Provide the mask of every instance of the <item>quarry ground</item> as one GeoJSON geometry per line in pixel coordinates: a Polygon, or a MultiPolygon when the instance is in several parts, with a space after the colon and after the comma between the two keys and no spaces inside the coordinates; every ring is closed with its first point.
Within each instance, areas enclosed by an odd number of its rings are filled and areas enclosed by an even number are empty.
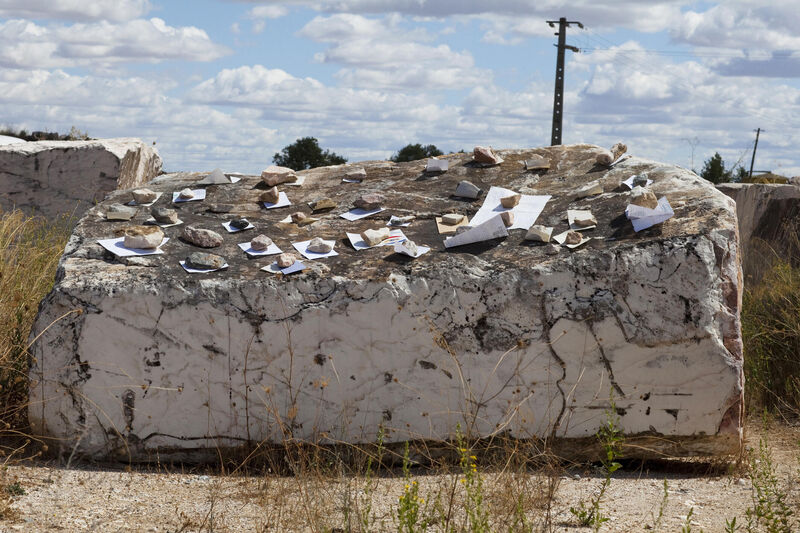
{"type": "MultiPolygon", "coordinates": [[[[356,532],[357,514],[371,501],[370,531],[397,531],[396,508],[407,483],[400,472],[379,476],[369,492],[364,478],[313,475],[287,476],[224,475],[208,468],[121,467],[74,465],[69,468],[54,462],[31,462],[6,466],[3,475],[7,504],[0,525],[0,531],[134,531],[151,532],[196,531],[347,531],[345,514],[349,514],[356,532]]],[[[628,462],[614,476],[602,502],[600,511],[610,519],[602,525],[601,531],[682,531],[690,512],[691,531],[724,531],[726,519],[737,517],[737,523],[744,523],[746,510],[753,507],[753,470],[735,462],[684,461],[648,463],[628,462]]],[[[591,530],[579,527],[569,508],[588,501],[604,479],[593,467],[584,465],[557,470],[550,478],[541,470],[522,475],[482,471],[484,505],[495,518],[512,515],[515,502],[521,500],[536,531],[546,523],[546,507],[550,501],[552,531],[591,530]],[[548,481],[558,483],[554,498],[547,498],[548,481]]],[[[800,426],[774,423],[765,430],[757,420],[747,426],[747,447],[758,449],[760,439],[766,437],[773,462],[776,485],[792,509],[800,509],[800,426]]],[[[420,506],[432,512],[435,497],[452,493],[454,523],[463,522],[458,478],[448,474],[412,476],[419,484],[419,497],[427,501],[420,506]]],[[[491,529],[509,531],[509,522],[491,529]]],[[[429,527],[432,532],[442,530],[440,524],[429,527]]],[[[762,459],[756,468],[767,469],[762,459]]]]}

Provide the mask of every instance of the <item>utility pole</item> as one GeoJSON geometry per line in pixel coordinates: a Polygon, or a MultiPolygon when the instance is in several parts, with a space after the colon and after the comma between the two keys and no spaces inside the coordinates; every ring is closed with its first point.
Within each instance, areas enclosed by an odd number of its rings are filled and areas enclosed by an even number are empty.
{"type": "Polygon", "coordinates": [[[558,21],[546,21],[550,27],[554,27],[557,22],[559,26],[558,36],[557,53],[557,64],[555,82],[554,103],[552,124],[551,145],[561,145],[562,133],[563,104],[564,84],[565,49],[569,49],[574,52],[580,52],[577,47],[565,44],[566,34],[566,29],[572,24],[576,24],[583,30],[583,23],[576,21],[567,21],[565,17],[561,17],[558,21]]]}
{"type": "Polygon", "coordinates": [[[753,169],[756,152],[760,133],[760,129],[759,127],[756,131],[757,135],[756,136],[753,152],[752,156],[750,169],[749,174],[749,178],[752,178],[753,169]]]}

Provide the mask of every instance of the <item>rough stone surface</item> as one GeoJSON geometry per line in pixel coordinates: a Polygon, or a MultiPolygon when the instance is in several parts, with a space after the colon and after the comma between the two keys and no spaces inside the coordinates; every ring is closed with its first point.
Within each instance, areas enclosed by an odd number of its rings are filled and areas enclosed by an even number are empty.
{"type": "Polygon", "coordinates": [[[117,203],[108,206],[105,213],[107,220],[115,220],[126,221],[131,219],[137,214],[137,208],[129,206],[117,203]]]}
{"type": "Polygon", "coordinates": [[[267,250],[273,243],[272,239],[265,235],[261,234],[251,240],[250,243],[251,248],[256,251],[260,251],[267,250]]]}
{"type": "Polygon", "coordinates": [[[136,189],[132,191],[132,195],[133,201],[139,204],[149,203],[153,202],[156,198],[157,193],[147,188],[143,188],[141,189],[136,189]]]}
{"type": "Polygon", "coordinates": [[[183,238],[188,242],[193,245],[205,248],[211,248],[220,246],[223,242],[222,236],[218,233],[212,230],[193,226],[185,226],[183,233],[183,238]]]}
{"type": "MultiPolygon", "coordinates": [[[[52,218],[67,214],[79,217],[89,208],[102,200],[106,194],[114,190],[134,188],[145,184],[158,175],[163,163],[155,148],[137,139],[121,138],[86,141],[50,141],[28,142],[0,145],[0,209],[9,210],[15,207],[30,213],[36,213],[52,218]]],[[[131,196],[128,192],[128,199],[118,197],[118,202],[127,203],[131,196]]]]}
{"type": "Polygon", "coordinates": [[[544,242],[546,243],[549,242],[552,234],[552,228],[534,224],[528,230],[525,236],[525,240],[544,242]]]}
{"type": "Polygon", "coordinates": [[[179,192],[179,197],[182,199],[190,199],[194,198],[195,195],[193,189],[186,187],[179,192]]]}
{"type": "Polygon", "coordinates": [[[261,177],[263,181],[267,186],[272,187],[284,183],[292,183],[298,180],[295,171],[286,167],[274,166],[270,166],[261,172],[261,177]]]}
{"type": "Polygon", "coordinates": [[[158,222],[164,224],[176,224],[179,219],[177,210],[169,208],[163,207],[155,207],[151,209],[151,216],[158,222]]]}
{"type": "MultiPolygon", "coordinates": [[[[505,162],[492,168],[476,168],[469,153],[449,155],[450,171],[429,180],[423,163],[361,163],[369,179],[342,188],[340,167],[303,170],[306,181],[292,196],[298,206],[324,194],[340,205],[311,228],[279,222],[288,214],[260,206],[260,176],[244,177],[239,184],[209,190],[210,202],[231,203],[286,250],[315,235],[337,241],[338,256],[305,262],[312,268],[285,278],[261,271],[274,257],[252,258],[239,249],[240,235],[225,233],[219,251],[230,263],[229,269],[197,277],[185,273],[178,263],[196,249],[180,239],[181,227],[166,228],[165,254],[148,258],[154,266],[126,265],[98,246],[95,240],[110,236],[116,224],[101,219],[106,206],[131,193],[122,190],[89,212],[77,226],[60,263],[55,288],[43,301],[32,335],[43,335],[33,344],[29,413],[34,433],[50,437],[48,444],[69,454],[140,460],[172,457],[196,460],[204,452],[290,438],[320,442],[373,442],[379,426],[384,428],[387,442],[455,437],[457,423],[474,435],[506,434],[519,437],[547,437],[565,446],[590,445],[604,421],[612,392],[626,438],[626,454],[717,454],[737,451],[741,439],[743,374],[739,314],[741,283],[734,203],[701,178],[677,167],[633,157],[605,170],[594,164],[599,146],[575,145],[498,152],[505,162]],[[525,230],[511,230],[506,238],[446,250],[433,218],[457,209],[473,216],[482,203],[451,196],[460,180],[469,180],[485,190],[493,184],[527,194],[553,194],[536,223],[566,231],[566,209],[591,209],[599,222],[588,243],[574,250],[524,240],[525,230]],[[630,195],[619,182],[643,171],[655,180],[652,191],[669,197],[676,216],[637,234],[623,214],[630,195]],[[345,243],[345,231],[357,232],[409,213],[418,217],[403,233],[432,251],[413,260],[384,247],[357,251],[345,243]],[[340,217],[358,195],[373,191],[386,194],[385,212],[353,223],[340,217]],[[597,178],[608,192],[592,199],[574,200],[574,190],[597,178]],[[546,156],[552,167],[542,174],[526,172],[521,162],[535,155],[546,156]]],[[[191,225],[218,227],[224,216],[208,212],[202,201],[178,206],[182,220],[191,225]]],[[[198,179],[197,173],[163,175],[148,186],[160,192],[176,191],[198,179]]],[[[170,205],[164,194],[155,205],[170,205]]]]}
{"type": "Polygon", "coordinates": [[[311,240],[307,246],[307,250],[310,252],[319,253],[327,253],[332,250],[332,246],[328,243],[324,242],[323,238],[316,237],[311,240]]]}
{"type": "Polygon", "coordinates": [[[272,187],[263,193],[262,192],[261,200],[265,202],[271,203],[273,204],[279,202],[279,192],[276,186],[272,186],[272,187]]]}
{"type": "Polygon", "coordinates": [[[381,207],[385,201],[385,197],[383,195],[375,193],[368,193],[370,194],[365,194],[356,199],[354,203],[354,207],[368,210],[375,209],[381,207]]]}
{"type": "Polygon", "coordinates": [[[186,259],[186,264],[188,267],[202,270],[220,269],[224,266],[226,262],[225,258],[218,255],[205,252],[192,252],[186,259]]]}
{"type": "Polygon", "coordinates": [[[658,205],[658,199],[654,193],[648,189],[640,186],[636,186],[631,190],[630,197],[630,203],[636,205],[651,209],[655,209],[658,205]]]}
{"type": "Polygon", "coordinates": [[[800,221],[800,187],[786,184],[754,184],[724,183],[717,185],[717,189],[736,201],[736,209],[742,253],[742,262],[745,278],[748,284],[759,282],[775,255],[791,262],[796,266],[800,266],[800,221]]]}
{"type": "Polygon", "coordinates": [[[464,180],[459,183],[456,188],[455,195],[461,197],[469,199],[477,199],[481,192],[480,188],[468,181],[464,180]]]}

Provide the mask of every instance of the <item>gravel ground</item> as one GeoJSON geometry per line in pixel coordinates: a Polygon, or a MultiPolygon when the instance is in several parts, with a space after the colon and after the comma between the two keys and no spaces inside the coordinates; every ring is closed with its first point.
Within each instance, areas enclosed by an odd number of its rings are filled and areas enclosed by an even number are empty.
{"type": "MultiPolygon", "coordinates": [[[[407,482],[402,477],[378,478],[372,491],[364,493],[364,478],[335,478],[309,475],[297,477],[221,475],[205,471],[156,471],[153,467],[126,469],[83,466],[68,468],[42,462],[6,466],[2,481],[8,501],[0,525],[0,531],[139,531],[143,532],[208,531],[346,531],[344,509],[355,515],[371,500],[372,531],[397,531],[393,512],[407,482]]],[[[658,531],[680,531],[692,509],[692,531],[723,532],[726,518],[739,517],[740,524],[752,502],[752,483],[745,469],[734,465],[683,462],[638,465],[628,463],[614,477],[602,502],[602,511],[610,519],[602,526],[603,531],[653,531],[659,511],[663,511],[658,531]],[[665,479],[667,484],[666,504],[662,506],[665,479]]],[[[519,475],[483,473],[483,494],[494,515],[509,517],[518,497],[531,520],[543,524],[548,477],[541,472],[519,475]]],[[[757,446],[760,436],[767,435],[779,482],[795,509],[800,508],[799,466],[800,428],[780,426],[765,432],[750,426],[748,446],[757,446]]],[[[568,508],[589,499],[603,479],[589,467],[560,472],[550,480],[559,482],[552,504],[552,522],[554,531],[590,531],[577,525],[568,508]]],[[[452,489],[460,502],[464,485],[450,475],[424,475],[412,477],[418,484],[422,507],[432,510],[438,493],[443,502],[452,489]]],[[[456,521],[463,520],[464,510],[457,503],[453,512],[456,521]]],[[[509,523],[497,524],[492,529],[509,530],[509,523]]]]}

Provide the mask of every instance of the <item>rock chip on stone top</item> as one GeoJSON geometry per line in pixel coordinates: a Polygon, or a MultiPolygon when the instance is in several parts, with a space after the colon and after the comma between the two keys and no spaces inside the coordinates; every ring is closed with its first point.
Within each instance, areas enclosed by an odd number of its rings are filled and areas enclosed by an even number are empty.
{"type": "Polygon", "coordinates": [[[544,170],[549,169],[550,165],[549,160],[539,155],[533,155],[528,159],[524,161],[525,169],[528,170],[544,170]]]}
{"type": "Polygon", "coordinates": [[[368,229],[360,234],[365,243],[370,247],[375,246],[379,244],[384,240],[390,237],[390,231],[388,227],[383,227],[378,229],[368,229]]]}
{"type": "Polygon", "coordinates": [[[416,218],[415,215],[408,215],[406,216],[391,216],[390,221],[391,225],[396,226],[406,224],[412,222],[416,218]]]}
{"type": "Polygon", "coordinates": [[[270,187],[285,183],[293,183],[297,181],[297,177],[295,171],[289,168],[272,165],[263,170],[261,174],[261,178],[264,183],[270,187]]]}
{"type": "Polygon", "coordinates": [[[640,186],[636,186],[631,190],[630,197],[630,203],[639,206],[654,209],[658,206],[658,199],[652,191],[640,186]]]}
{"type": "Polygon", "coordinates": [[[287,268],[294,264],[296,260],[295,254],[287,253],[281,253],[277,258],[276,262],[279,268],[287,268]]]}
{"type": "Polygon", "coordinates": [[[226,264],[226,260],[222,257],[218,255],[205,252],[193,252],[186,258],[185,263],[188,267],[201,270],[214,270],[222,268],[226,264]]]}
{"type": "Polygon", "coordinates": [[[521,199],[521,194],[513,194],[500,199],[502,207],[507,208],[511,208],[516,207],[519,203],[521,199]]]}
{"type": "Polygon", "coordinates": [[[345,178],[353,180],[362,180],[366,179],[366,169],[359,167],[357,168],[350,169],[345,172],[345,178]]]}
{"type": "Polygon", "coordinates": [[[127,221],[134,217],[137,211],[136,207],[131,207],[120,204],[111,204],[106,210],[105,215],[107,220],[116,220],[127,221]]]}
{"type": "Polygon", "coordinates": [[[190,199],[194,198],[195,195],[191,188],[185,188],[181,190],[179,194],[179,198],[184,199],[190,199]]]}
{"type": "Polygon", "coordinates": [[[553,228],[540,225],[532,225],[528,230],[525,236],[525,240],[545,242],[549,242],[552,234],[553,228]]]}
{"type": "Polygon", "coordinates": [[[500,213],[501,218],[503,222],[506,227],[511,227],[514,223],[514,213],[511,211],[505,211],[500,213]]]}
{"type": "Polygon", "coordinates": [[[573,221],[575,225],[579,226],[584,228],[590,226],[596,226],[597,222],[596,217],[590,212],[579,212],[573,216],[573,221]]]}
{"type": "Polygon", "coordinates": [[[253,250],[258,251],[263,251],[268,249],[273,243],[272,239],[263,234],[260,234],[252,239],[250,242],[250,246],[253,250]]]}
{"type": "Polygon", "coordinates": [[[125,235],[123,244],[126,248],[141,249],[155,249],[161,244],[164,238],[164,232],[158,226],[133,226],[125,229],[125,235]]]}
{"type": "Polygon", "coordinates": [[[327,197],[314,201],[309,204],[313,212],[332,209],[338,206],[332,199],[327,197]]]}
{"type": "Polygon", "coordinates": [[[223,243],[223,239],[220,234],[212,230],[202,228],[198,228],[192,225],[184,227],[183,238],[192,244],[204,248],[211,248],[219,246],[223,243]]]}
{"type": "Polygon", "coordinates": [[[595,180],[578,189],[576,193],[576,198],[580,199],[581,198],[602,194],[604,192],[602,186],[598,180],[595,180]]]}
{"type": "Polygon", "coordinates": [[[140,204],[151,203],[157,199],[157,193],[147,188],[140,189],[136,189],[132,191],[132,196],[135,203],[140,204]]]}
{"type": "Polygon", "coordinates": [[[233,209],[233,204],[211,204],[207,209],[213,213],[230,213],[233,209]]]}
{"type": "Polygon", "coordinates": [[[309,216],[302,212],[295,212],[290,215],[291,220],[295,223],[299,223],[308,218],[308,217],[309,216]]]}
{"type": "Polygon", "coordinates": [[[564,243],[570,245],[579,244],[583,239],[582,233],[575,231],[568,231],[564,243]]]}
{"type": "Polygon", "coordinates": [[[601,165],[605,166],[609,166],[617,159],[627,151],[627,146],[622,143],[616,143],[611,149],[610,151],[604,151],[596,156],[596,162],[601,165]]]}
{"type": "Polygon", "coordinates": [[[455,192],[455,196],[471,199],[477,199],[481,193],[481,189],[469,181],[463,180],[458,185],[455,192]]]}
{"type": "Polygon", "coordinates": [[[265,202],[273,204],[278,203],[279,199],[279,192],[276,186],[273,186],[262,194],[260,198],[262,202],[265,202]]]}
{"type": "Polygon", "coordinates": [[[449,225],[457,225],[461,223],[464,219],[466,215],[460,214],[453,213],[449,214],[442,215],[442,224],[449,225]]]}
{"type": "Polygon", "coordinates": [[[179,221],[178,216],[177,210],[163,207],[154,207],[151,211],[151,215],[155,220],[156,222],[164,224],[175,224],[179,221]]]}
{"type": "Polygon", "coordinates": [[[245,218],[235,218],[230,221],[230,227],[238,230],[242,230],[248,227],[251,223],[245,218]]]}
{"type": "Polygon", "coordinates": [[[366,210],[371,210],[375,209],[380,208],[385,201],[385,197],[383,195],[375,193],[368,193],[362,195],[354,201],[354,207],[366,210]]]}
{"type": "Polygon", "coordinates": [[[473,151],[474,162],[492,165],[498,164],[502,161],[493,151],[490,147],[476,146],[473,151]]]}
{"type": "Polygon", "coordinates": [[[408,239],[402,243],[402,246],[405,247],[408,252],[411,256],[417,256],[419,251],[417,246],[414,242],[409,239],[408,239]]]}
{"type": "Polygon", "coordinates": [[[632,183],[634,187],[637,186],[646,187],[648,182],[648,179],[646,175],[640,174],[642,175],[636,175],[633,180],[632,183]]]}
{"type": "Polygon", "coordinates": [[[311,240],[307,246],[307,251],[311,252],[316,253],[324,254],[330,252],[334,247],[319,237],[316,237],[311,240]]]}

